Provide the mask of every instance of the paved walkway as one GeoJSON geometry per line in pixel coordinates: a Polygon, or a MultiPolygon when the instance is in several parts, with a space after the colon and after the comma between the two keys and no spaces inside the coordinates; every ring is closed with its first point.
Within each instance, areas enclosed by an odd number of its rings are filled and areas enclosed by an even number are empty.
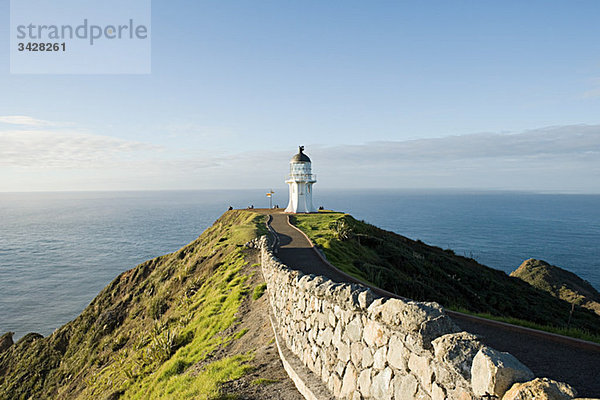
{"type": "MultiPolygon", "coordinates": [[[[497,350],[510,352],[532,370],[538,376],[569,383],[577,389],[580,397],[600,397],[600,345],[589,344],[563,337],[559,337],[515,326],[477,318],[454,312],[447,313],[465,330],[482,336],[483,342],[497,350]]],[[[349,282],[362,283],[356,279],[347,275],[333,267],[319,256],[308,239],[298,230],[288,224],[288,215],[280,212],[271,213],[272,220],[270,224],[280,239],[278,257],[284,264],[308,274],[323,275],[337,282],[349,282]]],[[[377,288],[371,288],[376,295],[390,296],[390,293],[377,288]]]]}
{"type": "Polygon", "coordinates": [[[319,256],[307,238],[298,230],[288,224],[288,215],[281,213],[273,213],[270,224],[279,237],[279,244],[277,256],[281,262],[294,269],[299,270],[306,274],[322,275],[327,277],[336,282],[348,282],[349,280],[356,283],[362,283],[356,279],[348,276],[330,268],[319,256]]]}

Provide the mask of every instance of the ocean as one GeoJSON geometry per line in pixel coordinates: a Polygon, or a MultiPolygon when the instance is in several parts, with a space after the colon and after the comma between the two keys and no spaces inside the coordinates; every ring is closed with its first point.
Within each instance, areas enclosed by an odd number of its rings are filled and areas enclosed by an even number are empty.
{"type": "MultiPolygon", "coordinates": [[[[25,193],[0,193],[0,333],[13,330],[16,339],[31,331],[46,335],[77,316],[105,285],[122,272],[148,259],[174,251],[195,239],[231,205],[237,208],[269,206],[264,190],[214,190],[210,191],[25,193]]],[[[600,290],[600,195],[569,195],[504,192],[415,191],[399,190],[333,190],[315,190],[315,205],[348,212],[357,218],[398,233],[473,258],[486,265],[510,273],[528,258],[538,258],[576,273],[600,290]]],[[[272,204],[287,205],[287,191],[277,190],[272,204]]]]}

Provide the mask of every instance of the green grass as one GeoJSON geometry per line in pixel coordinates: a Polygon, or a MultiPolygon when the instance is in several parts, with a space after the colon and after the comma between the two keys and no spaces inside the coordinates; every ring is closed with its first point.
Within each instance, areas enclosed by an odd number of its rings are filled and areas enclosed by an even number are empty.
{"type": "Polygon", "coordinates": [[[252,299],[254,300],[258,300],[264,293],[267,287],[267,284],[265,283],[261,283],[254,288],[252,295],[252,299]]]}
{"type": "MultiPolygon", "coordinates": [[[[347,214],[335,212],[321,212],[313,214],[291,216],[291,221],[307,235],[333,265],[362,281],[405,297],[420,301],[435,301],[448,308],[467,310],[472,313],[490,314],[496,317],[520,319],[526,316],[529,322],[543,326],[566,327],[571,309],[570,304],[505,273],[480,264],[472,259],[456,255],[452,250],[429,246],[419,240],[415,241],[355,219],[347,214]]],[[[571,320],[571,328],[595,335],[600,335],[600,318],[592,312],[577,306],[571,320]]]]}
{"type": "MultiPolygon", "coordinates": [[[[248,277],[240,273],[246,262],[239,247],[224,256],[218,268],[210,275],[192,298],[176,313],[180,315],[194,315],[182,329],[181,334],[193,337],[190,343],[178,349],[173,356],[153,373],[130,388],[125,394],[124,399],[211,398],[217,396],[219,383],[238,378],[250,368],[246,363],[251,359],[251,355],[231,357],[208,364],[196,377],[186,373],[186,368],[205,359],[207,355],[217,348],[243,336],[248,330],[242,330],[229,336],[219,335],[226,329],[232,326],[236,320],[236,314],[243,299],[249,293],[245,283],[248,277]]],[[[220,243],[227,242],[238,245],[246,242],[256,236],[256,225],[248,223],[243,225],[234,226],[229,229],[225,240],[219,239],[220,243]]],[[[248,222],[254,222],[254,217],[250,217],[248,222]]]]}
{"type": "Polygon", "coordinates": [[[220,384],[224,382],[238,379],[253,368],[247,364],[254,357],[251,355],[238,355],[229,357],[210,363],[201,371],[197,375],[183,374],[175,375],[166,380],[164,384],[155,385],[150,393],[134,398],[174,399],[217,399],[222,397],[219,388],[220,384]]]}
{"type": "Polygon", "coordinates": [[[195,295],[172,311],[171,322],[154,334],[147,337],[148,345],[142,346],[139,350],[125,353],[123,358],[114,362],[100,372],[99,377],[92,383],[96,389],[91,393],[103,393],[117,381],[124,390],[123,399],[147,399],[188,398],[195,396],[206,398],[213,396],[222,376],[228,380],[247,370],[245,363],[249,357],[220,360],[208,365],[205,372],[192,376],[186,372],[189,367],[205,359],[207,355],[219,347],[239,338],[243,333],[239,332],[229,336],[219,335],[226,329],[232,326],[236,320],[235,316],[243,299],[247,294],[246,277],[239,273],[246,263],[240,250],[236,249],[223,258],[223,264],[208,277],[195,295]],[[184,344],[175,350],[176,346],[166,347],[167,339],[157,340],[168,335],[176,337],[170,342],[177,342],[178,338],[184,344]],[[183,319],[186,323],[178,323],[183,319]]]}
{"type": "Polygon", "coordinates": [[[531,259],[524,263],[515,271],[511,275],[519,278],[537,288],[547,292],[554,296],[579,306],[586,304],[586,308],[592,308],[597,309],[600,313],[600,293],[588,282],[571,272],[556,266],[551,265],[541,260],[535,260],[531,259]]]}
{"type": "Polygon", "coordinates": [[[236,340],[239,339],[243,336],[248,332],[248,329],[245,328],[241,330],[234,335],[233,334],[233,338],[236,340]]]}
{"type": "Polygon", "coordinates": [[[249,270],[244,244],[258,235],[264,225],[265,216],[246,211],[229,211],[192,243],[173,253],[150,260],[120,275],[102,290],[81,315],[49,336],[31,342],[16,344],[0,355],[0,370],[8,371],[0,376],[0,398],[104,398],[109,396],[130,399],[218,398],[220,383],[238,378],[251,369],[252,354],[227,355],[223,358],[209,361],[206,357],[243,336],[247,331],[238,329],[236,315],[243,300],[248,298],[250,291],[247,283],[249,270]],[[20,378],[26,374],[32,378],[24,380],[20,378]]]}
{"type": "Polygon", "coordinates": [[[376,252],[366,247],[360,246],[359,242],[344,241],[340,240],[334,227],[342,221],[346,221],[349,214],[328,211],[315,214],[297,215],[291,217],[292,222],[299,228],[306,233],[316,246],[323,250],[328,260],[337,267],[346,272],[364,281],[372,284],[376,284],[374,277],[368,276],[365,271],[360,269],[355,266],[355,260],[361,259],[368,260],[374,260],[378,258],[376,252]]]}

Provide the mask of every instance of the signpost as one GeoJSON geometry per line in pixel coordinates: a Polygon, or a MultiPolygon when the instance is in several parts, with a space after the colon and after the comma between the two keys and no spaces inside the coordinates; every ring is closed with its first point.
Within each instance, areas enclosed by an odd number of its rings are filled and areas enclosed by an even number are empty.
{"type": "Polygon", "coordinates": [[[274,193],[275,192],[271,189],[270,191],[266,193],[266,195],[269,199],[269,208],[272,209],[272,196],[274,193]]]}

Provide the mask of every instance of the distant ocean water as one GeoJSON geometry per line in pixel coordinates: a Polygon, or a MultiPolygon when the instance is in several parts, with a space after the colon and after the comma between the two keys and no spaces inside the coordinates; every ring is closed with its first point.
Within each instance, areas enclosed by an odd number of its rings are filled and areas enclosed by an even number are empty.
{"type": "MultiPolygon", "coordinates": [[[[261,208],[268,204],[263,190],[231,191],[103,192],[68,193],[0,193],[0,334],[14,330],[16,339],[28,332],[38,332],[45,335],[77,316],[102,288],[120,273],[148,259],[174,251],[193,240],[231,205],[240,209],[250,204],[261,208]]],[[[519,193],[374,190],[315,190],[315,204],[331,209],[342,210],[385,229],[475,258],[482,263],[509,273],[527,258],[539,258],[574,272],[600,289],[600,195],[560,195],[519,193]]],[[[274,204],[286,205],[287,193],[281,189],[275,196],[274,204]]]]}

